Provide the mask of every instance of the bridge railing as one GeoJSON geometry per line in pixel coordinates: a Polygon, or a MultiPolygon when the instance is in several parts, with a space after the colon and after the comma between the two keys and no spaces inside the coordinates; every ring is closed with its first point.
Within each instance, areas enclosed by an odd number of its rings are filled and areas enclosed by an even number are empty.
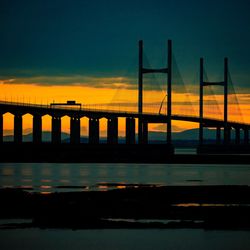
{"type": "MultiPolygon", "coordinates": [[[[133,112],[125,110],[121,110],[119,106],[118,109],[105,109],[105,106],[95,105],[89,105],[83,104],[79,107],[80,106],[74,107],[73,105],[69,105],[65,104],[66,105],[60,105],[56,106],[48,104],[35,104],[19,102],[0,101],[0,105],[1,104],[7,105],[14,106],[31,107],[44,109],[57,110],[66,110],[79,111],[100,112],[117,113],[138,114],[138,112],[133,112]]],[[[156,115],[156,113],[150,112],[144,112],[144,114],[156,115]]]]}
{"type": "Polygon", "coordinates": [[[0,104],[10,105],[13,106],[11,105],[16,106],[31,107],[45,108],[49,108],[50,105],[48,104],[37,104],[22,102],[18,102],[4,101],[0,101],[0,104]]]}

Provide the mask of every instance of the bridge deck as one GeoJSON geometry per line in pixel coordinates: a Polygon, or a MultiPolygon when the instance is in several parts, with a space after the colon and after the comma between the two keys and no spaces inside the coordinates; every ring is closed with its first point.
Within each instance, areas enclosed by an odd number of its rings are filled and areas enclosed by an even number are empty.
{"type": "MultiPolygon", "coordinates": [[[[15,113],[28,114],[39,114],[42,116],[46,115],[57,116],[61,117],[66,116],[88,117],[101,118],[123,117],[140,118],[144,119],[150,123],[166,123],[169,117],[166,115],[151,113],[146,113],[140,114],[137,112],[122,111],[112,110],[92,109],[84,107],[66,107],[66,105],[61,107],[46,105],[30,104],[24,103],[2,102],[0,100],[0,112],[3,114],[9,112],[15,114],[15,113]]],[[[200,118],[195,116],[182,115],[176,114],[171,115],[171,120],[175,120],[191,122],[200,123],[200,118]]],[[[203,118],[202,120],[204,125],[209,127],[222,127],[225,125],[223,120],[208,118],[203,118]]],[[[228,126],[235,127],[250,129],[250,124],[233,121],[228,121],[228,126]]]]}

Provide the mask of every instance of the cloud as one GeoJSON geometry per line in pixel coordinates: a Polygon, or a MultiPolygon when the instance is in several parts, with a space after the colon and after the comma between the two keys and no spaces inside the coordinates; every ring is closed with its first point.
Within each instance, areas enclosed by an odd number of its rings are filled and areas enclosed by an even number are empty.
{"type": "MultiPolygon", "coordinates": [[[[80,86],[98,88],[109,88],[132,89],[138,89],[138,80],[136,76],[126,75],[128,76],[118,75],[101,76],[95,75],[44,75],[34,74],[33,75],[31,71],[30,74],[24,75],[11,75],[11,77],[5,76],[0,77],[0,84],[30,84],[40,86],[80,86]]],[[[143,83],[143,90],[149,90],[162,91],[167,88],[164,86],[160,86],[156,79],[152,79],[144,78],[143,83]]],[[[163,83],[166,84],[166,82],[163,83]]]]}
{"type": "MultiPolygon", "coordinates": [[[[130,90],[137,90],[138,86],[138,81],[136,76],[125,76],[119,75],[111,76],[106,76],[102,77],[97,75],[56,75],[38,75],[36,71],[34,74],[30,72],[25,75],[21,76],[4,76],[0,77],[0,84],[28,84],[40,86],[48,86],[46,87],[55,86],[77,86],[97,88],[106,88],[130,90]]],[[[172,91],[173,93],[190,95],[191,100],[192,98],[192,103],[197,103],[197,99],[196,102],[193,97],[198,95],[199,89],[199,84],[189,84],[181,85],[177,83],[173,82],[172,87],[172,91]]],[[[143,87],[144,91],[155,91],[165,93],[167,85],[165,78],[164,81],[160,81],[155,78],[149,78],[145,77],[143,83],[143,87]]],[[[219,92],[204,91],[204,96],[218,96],[223,97],[223,93],[219,92]]],[[[242,89],[238,87],[237,92],[240,96],[243,93],[249,93],[249,89],[242,89]]],[[[181,100],[184,101],[178,103],[185,105],[186,100],[181,100]]]]}
{"type": "Polygon", "coordinates": [[[16,80],[14,79],[3,79],[1,80],[0,78],[0,84],[10,84],[14,82],[16,80]]]}
{"type": "Polygon", "coordinates": [[[241,104],[248,104],[249,106],[250,100],[250,94],[237,94],[234,98],[234,102],[236,102],[236,101],[241,104]]]}
{"type": "Polygon", "coordinates": [[[127,89],[131,88],[131,79],[124,77],[119,77],[121,76],[115,77],[100,77],[92,76],[72,75],[68,75],[66,76],[38,76],[26,77],[22,77],[7,79],[0,79],[0,84],[27,84],[47,86],[86,86],[96,88],[108,88],[112,87],[119,88],[123,88],[127,89]]]}
{"type": "MultiPolygon", "coordinates": [[[[120,75],[110,76],[106,76],[102,77],[93,75],[38,75],[30,73],[30,75],[20,76],[16,76],[11,75],[11,77],[5,76],[0,77],[0,84],[30,84],[40,86],[78,86],[98,88],[111,88],[128,89],[133,90],[138,88],[138,80],[136,76],[130,76],[132,75],[124,76],[120,75]]],[[[167,84],[166,81],[160,82],[155,78],[148,78],[146,76],[143,80],[143,88],[146,92],[148,90],[165,92],[167,84]]],[[[187,89],[177,86],[173,86],[173,91],[182,92],[187,89]]]]}

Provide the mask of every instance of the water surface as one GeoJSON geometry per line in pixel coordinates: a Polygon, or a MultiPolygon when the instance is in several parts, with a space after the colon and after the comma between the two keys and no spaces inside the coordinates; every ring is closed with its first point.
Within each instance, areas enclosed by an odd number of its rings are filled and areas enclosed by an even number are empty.
{"type": "Polygon", "coordinates": [[[127,185],[151,184],[158,185],[250,185],[250,166],[246,165],[194,164],[196,165],[188,164],[95,164],[85,163],[73,164],[37,163],[0,163],[0,187],[15,187],[31,189],[38,191],[69,191],[74,189],[81,191],[112,188],[123,187],[127,185]]]}
{"type": "Polygon", "coordinates": [[[73,250],[85,249],[92,250],[123,250],[127,249],[134,250],[166,250],[191,250],[196,249],[203,250],[220,250],[224,249],[231,250],[248,250],[250,245],[250,231],[207,231],[199,229],[169,229],[159,230],[155,229],[141,230],[128,229],[108,230],[79,230],[75,231],[69,230],[51,230],[29,229],[18,229],[16,230],[0,230],[0,249],[5,250],[10,249],[14,250],[25,249],[27,250],[32,249],[40,250],[44,249],[49,250],[58,250],[56,249],[73,250]]]}

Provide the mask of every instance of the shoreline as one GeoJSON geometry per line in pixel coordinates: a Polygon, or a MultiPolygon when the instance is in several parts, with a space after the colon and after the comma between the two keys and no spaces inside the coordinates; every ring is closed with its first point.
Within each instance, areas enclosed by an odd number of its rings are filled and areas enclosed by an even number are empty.
{"type": "Polygon", "coordinates": [[[138,188],[130,187],[105,191],[71,192],[63,192],[46,194],[38,193],[32,193],[22,190],[6,188],[0,190],[0,199],[1,203],[0,212],[0,223],[2,219],[31,219],[30,223],[10,223],[0,225],[0,229],[9,229],[30,227],[41,228],[67,228],[71,229],[124,228],[195,228],[212,229],[235,230],[250,230],[250,186],[219,186],[172,186],[150,187],[139,186],[138,188]]]}
{"type": "Polygon", "coordinates": [[[242,145],[242,149],[234,146],[226,147],[224,151],[222,145],[217,147],[211,145],[198,149],[199,154],[174,154],[174,149],[173,145],[163,144],[152,144],[140,145],[136,144],[132,145],[120,144],[116,145],[102,144],[95,145],[91,144],[58,144],[44,143],[40,144],[26,143],[19,144],[11,143],[0,144],[0,162],[16,162],[29,163],[27,162],[38,163],[149,163],[192,164],[250,164],[250,154],[247,154],[249,147],[242,145]],[[243,153],[241,155],[241,149],[243,153]]]}
{"type": "Polygon", "coordinates": [[[160,159],[152,157],[145,159],[137,157],[135,159],[134,157],[126,159],[118,157],[111,157],[99,158],[97,154],[96,159],[91,159],[73,158],[65,156],[63,159],[59,159],[56,157],[46,156],[41,159],[40,157],[32,157],[32,159],[25,157],[17,157],[12,155],[1,157],[0,163],[109,163],[114,164],[112,163],[145,164],[205,164],[222,164],[234,165],[232,164],[249,165],[250,163],[250,155],[239,155],[235,154],[231,155],[217,155],[213,154],[203,155],[178,154],[174,155],[168,156],[163,159],[160,159]]]}

